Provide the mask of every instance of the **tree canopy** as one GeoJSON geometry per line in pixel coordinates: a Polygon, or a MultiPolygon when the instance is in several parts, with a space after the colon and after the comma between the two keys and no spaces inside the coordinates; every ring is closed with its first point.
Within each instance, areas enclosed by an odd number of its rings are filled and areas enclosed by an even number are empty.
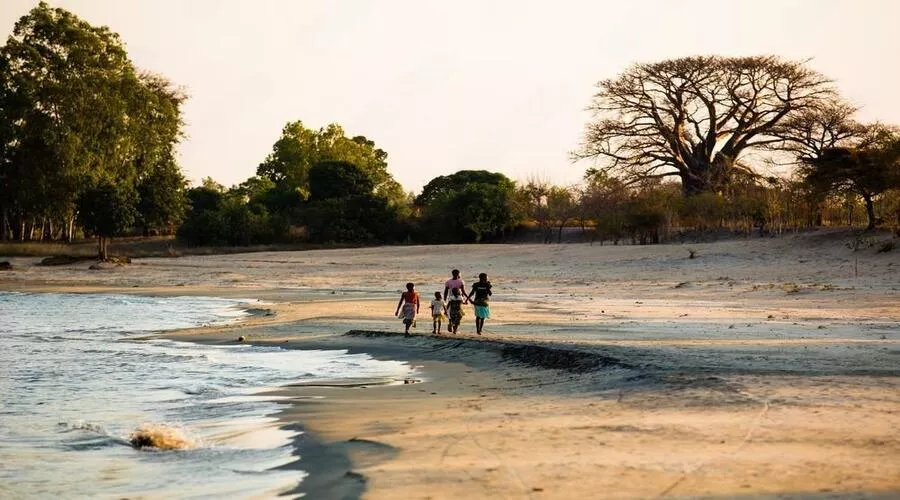
{"type": "Polygon", "coordinates": [[[820,154],[806,160],[806,166],[802,171],[808,183],[821,192],[843,191],[858,195],[864,200],[868,221],[867,229],[874,229],[876,225],[876,217],[874,207],[874,197],[891,188],[900,186],[900,131],[879,126],[872,128],[863,141],[853,147],[834,147],[823,149],[820,154]]]}
{"type": "Polygon", "coordinates": [[[437,242],[481,241],[486,235],[503,233],[514,228],[521,221],[524,214],[517,211],[514,205],[515,183],[503,174],[485,171],[462,170],[453,174],[438,177],[429,182],[423,189],[422,194],[415,200],[423,207],[423,226],[429,228],[427,237],[437,242]]]}
{"type": "MultiPolygon", "coordinates": [[[[70,239],[77,198],[87,189],[109,183],[131,189],[175,168],[173,149],[181,137],[181,105],[187,97],[164,77],[140,71],[133,66],[118,35],[106,28],[92,26],[64,9],[52,8],[42,2],[17,22],[10,37],[0,51],[0,182],[1,234],[6,237],[11,219],[18,221],[11,226],[24,238],[24,221],[37,218],[66,221],[70,239]]],[[[163,222],[176,222],[179,201],[174,197],[167,197],[175,206],[167,207],[163,222]]],[[[176,181],[156,185],[181,190],[182,186],[176,181]]],[[[164,212],[158,210],[150,219],[158,219],[164,212]]],[[[167,198],[157,197],[156,203],[167,198]]]]}
{"type": "Polygon", "coordinates": [[[317,130],[307,128],[298,120],[285,125],[271,152],[257,169],[257,175],[267,178],[281,186],[297,190],[306,198],[310,193],[310,171],[315,164],[327,161],[347,162],[355,165],[370,178],[377,193],[382,195],[393,204],[402,203],[405,199],[405,194],[401,186],[393,178],[387,170],[387,152],[376,147],[374,142],[363,136],[346,137],[343,128],[336,124],[332,124],[317,130]]]}
{"type": "Polygon", "coordinates": [[[311,168],[309,174],[310,200],[314,201],[333,198],[339,198],[349,196],[372,195],[374,191],[374,182],[363,170],[350,162],[342,161],[325,161],[314,164],[311,168]]]}
{"type": "Polygon", "coordinates": [[[439,176],[431,180],[424,186],[420,195],[415,199],[415,203],[420,206],[425,206],[438,198],[448,192],[462,189],[469,184],[486,184],[498,186],[506,190],[512,189],[514,184],[511,180],[501,173],[491,172],[484,170],[461,170],[449,175],[439,176]]]}

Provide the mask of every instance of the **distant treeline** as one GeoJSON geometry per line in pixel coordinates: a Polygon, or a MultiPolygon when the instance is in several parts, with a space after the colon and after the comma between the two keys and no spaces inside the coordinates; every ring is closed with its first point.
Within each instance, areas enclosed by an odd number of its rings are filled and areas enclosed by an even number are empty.
{"type": "Polygon", "coordinates": [[[98,236],[102,256],[109,237],[124,234],[174,234],[188,245],[251,245],[273,243],[449,243],[505,241],[524,227],[540,231],[545,242],[559,241],[564,227],[579,227],[591,241],[653,243],[695,233],[725,229],[744,234],[774,234],[786,230],[818,226],[900,226],[900,133],[889,125],[856,123],[853,107],[842,102],[828,80],[801,64],[772,57],[693,57],[633,66],[617,77],[600,82],[591,107],[595,114],[573,159],[595,160],[579,185],[559,186],[537,179],[516,183],[502,174],[483,170],[464,170],[432,179],[418,195],[405,192],[388,171],[387,153],[365,136],[347,136],[339,124],[313,130],[299,121],[287,123],[254,176],[228,189],[207,177],[199,187],[188,187],[173,154],[182,136],[181,108],[187,96],[162,76],[140,71],[132,65],[118,36],[105,27],[95,28],[67,11],[40,4],[20,20],[0,52],[0,240],[56,240],[98,236]],[[780,175],[759,175],[757,167],[781,165],[780,175]]]}

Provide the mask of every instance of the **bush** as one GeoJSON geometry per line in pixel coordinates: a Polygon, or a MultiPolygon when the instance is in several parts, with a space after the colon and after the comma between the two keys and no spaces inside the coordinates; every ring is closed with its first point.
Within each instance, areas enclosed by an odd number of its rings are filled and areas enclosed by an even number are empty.
{"type": "Polygon", "coordinates": [[[330,198],[309,203],[304,217],[307,222],[310,241],[321,243],[347,242],[356,243],[371,243],[391,241],[395,233],[397,217],[396,210],[388,204],[386,199],[373,195],[357,195],[338,198],[330,198]]]}
{"type": "Polygon", "coordinates": [[[226,244],[227,234],[227,225],[222,213],[218,211],[206,210],[193,215],[184,221],[177,232],[177,238],[190,246],[220,246],[226,244]]]}

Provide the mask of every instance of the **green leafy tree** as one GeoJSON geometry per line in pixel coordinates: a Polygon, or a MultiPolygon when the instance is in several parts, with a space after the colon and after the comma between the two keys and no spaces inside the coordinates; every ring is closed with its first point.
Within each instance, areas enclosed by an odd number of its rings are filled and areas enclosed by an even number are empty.
{"type": "Polygon", "coordinates": [[[206,211],[218,211],[223,207],[225,196],[222,192],[209,187],[202,186],[189,189],[186,194],[190,207],[190,216],[196,215],[206,211]]]}
{"type": "Polygon", "coordinates": [[[397,210],[383,198],[372,194],[327,198],[310,202],[305,214],[308,224],[309,240],[319,243],[378,243],[392,240],[397,226],[397,210]]]}
{"type": "Polygon", "coordinates": [[[304,198],[309,197],[309,175],[313,165],[326,161],[342,161],[354,164],[372,180],[376,192],[383,195],[394,204],[402,204],[405,200],[405,193],[387,170],[387,153],[376,147],[374,142],[362,136],[350,138],[346,137],[343,129],[337,124],[331,124],[319,130],[308,129],[299,120],[285,125],[279,138],[275,143],[271,152],[257,169],[257,175],[267,178],[281,186],[298,190],[304,198]]]}
{"type": "Polygon", "coordinates": [[[104,183],[95,187],[89,188],[82,193],[78,201],[78,215],[84,227],[98,237],[98,255],[101,260],[108,260],[108,242],[111,237],[118,235],[130,228],[134,224],[137,213],[137,195],[131,186],[108,183],[104,183]]]}
{"type": "Polygon", "coordinates": [[[12,124],[11,134],[14,139],[5,152],[18,188],[15,196],[20,218],[54,212],[74,213],[74,201],[86,178],[97,178],[96,174],[115,167],[110,161],[111,142],[119,138],[126,125],[122,118],[127,101],[118,89],[138,80],[117,36],[105,28],[95,28],[63,9],[52,9],[43,2],[17,22],[6,44],[0,51],[4,62],[2,120],[12,124]]]}
{"type": "Polygon", "coordinates": [[[138,204],[138,221],[143,227],[145,235],[149,235],[151,231],[169,232],[182,221],[188,207],[188,201],[185,189],[186,181],[177,165],[171,160],[157,164],[152,170],[143,175],[137,185],[137,192],[140,200],[138,204]]]}
{"type": "Polygon", "coordinates": [[[366,243],[382,242],[392,239],[393,233],[398,224],[397,208],[391,205],[385,197],[375,192],[375,185],[371,177],[362,169],[349,162],[343,161],[324,161],[313,164],[309,175],[310,195],[305,214],[310,240],[325,243],[347,242],[366,243]]]}
{"type": "Polygon", "coordinates": [[[353,164],[345,161],[325,161],[314,164],[311,168],[309,175],[310,197],[311,201],[351,196],[372,195],[375,187],[373,179],[360,168],[353,164]]]}
{"type": "Polygon", "coordinates": [[[865,204],[868,221],[867,230],[876,228],[876,217],[873,200],[880,194],[892,188],[900,186],[900,133],[892,129],[876,126],[860,144],[852,148],[835,148],[825,149],[820,156],[807,161],[803,172],[808,183],[820,192],[835,192],[852,193],[862,198],[865,204]]]}
{"type": "Polygon", "coordinates": [[[421,194],[415,200],[416,205],[425,206],[449,192],[459,190],[470,184],[484,184],[495,185],[504,190],[512,191],[515,187],[513,181],[500,173],[491,172],[484,170],[462,170],[449,175],[436,177],[430,181],[424,186],[421,194]]]}
{"type": "Polygon", "coordinates": [[[217,210],[204,210],[197,212],[192,212],[179,228],[177,231],[177,238],[181,241],[191,246],[216,246],[225,245],[229,229],[222,211],[217,210]]]}
{"type": "Polygon", "coordinates": [[[25,221],[51,218],[67,220],[67,237],[73,234],[76,202],[84,187],[106,183],[129,184],[133,187],[160,164],[172,157],[172,149],[181,136],[180,106],[186,97],[163,77],[137,71],[129,60],[119,37],[107,28],[92,26],[66,10],[51,7],[42,2],[17,22],[7,42],[0,50],[0,130],[3,145],[0,149],[4,196],[3,219],[15,218],[18,236],[25,239],[25,221]]]}
{"type": "Polygon", "coordinates": [[[417,199],[417,203],[424,203],[423,212],[423,226],[431,228],[427,236],[439,242],[449,242],[482,241],[487,234],[502,234],[518,225],[525,215],[516,210],[515,184],[504,175],[485,171],[461,171],[450,175],[435,178],[426,185],[422,194],[417,199]]]}
{"type": "Polygon", "coordinates": [[[265,193],[275,188],[276,184],[267,178],[258,176],[253,176],[236,186],[233,186],[229,191],[229,195],[242,198],[251,203],[263,197],[265,193]]]}

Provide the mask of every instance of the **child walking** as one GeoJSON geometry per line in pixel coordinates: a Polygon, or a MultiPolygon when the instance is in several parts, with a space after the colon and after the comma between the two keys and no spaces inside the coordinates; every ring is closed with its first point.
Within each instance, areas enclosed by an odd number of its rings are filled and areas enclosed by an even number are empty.
{"type": "Polygon", "coordinates": [[[468,298],[474,305],[476,320],[476,333],[481,336],[485,320],[490,318],[490,313],[489,300],[492,294],[492,286],[486,273],[480,273],[478,282],[473,285],[468,298]],[[474,299],[471,298],[474,294],[474,299]]]}
{"type": "Polygon", "coordinates": [[[442,320],[446,312],[446,306],[442,298],[441,292],[435,292],[435,296],[430,305],[432,313],[433,323],[433,334],[441,334],[442,320]]]}
{"type": "Polygon", "coordinates": [[[464,315],[463,304],[466,299],[466,296],[461,294],[459,288],[453,288],[447,302],[446,308],[448,316],[448,332],[457,333],[461,320],[464,315]]]}
{"type": "Polygon", "coordinates": [[[414,325],[416,316],[419,311],[420,302],[418,293],[414,289],[414,284],[410,282],[406,284],[407,291],[402,293],[395,312],[395,315],[401,318],[405,326],[405,335],[410,336],[409,331],[410,327],[414,325]]]}

